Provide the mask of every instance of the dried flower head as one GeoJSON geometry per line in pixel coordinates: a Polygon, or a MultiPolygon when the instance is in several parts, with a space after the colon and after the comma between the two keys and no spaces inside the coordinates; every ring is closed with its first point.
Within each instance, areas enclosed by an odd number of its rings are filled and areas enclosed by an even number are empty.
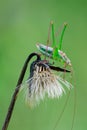
{"type": "Polygon", "coordinates": [[[29,105],[30,106],[34,106],[40,102],[41,99],[42,101],[47,94],[48,98],[60,98],[58,97],[62,96],[63,93],[65,93],[64,85],[65,86],[69,89],[71,88],[71,84],[65,80],[64,80],[59,76],[55,74],[54,73],[50,67],[47,63],[44,63],[44,61],[40,61],[38,62],[34,62],[31,64],[30,71],[30,75],[29,79],[25,82],[27,82],[26,95],[26,101],[29,105]]]}

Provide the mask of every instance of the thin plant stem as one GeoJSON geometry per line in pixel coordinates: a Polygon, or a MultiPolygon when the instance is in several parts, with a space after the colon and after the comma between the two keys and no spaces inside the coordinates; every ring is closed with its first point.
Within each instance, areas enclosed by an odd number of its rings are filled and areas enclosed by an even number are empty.
{"type": "Polygon", "coordinates": [[[40,55],[36,53],[31,53],[27,58],[25,62],[19,77],[16,87],[11,100],[8,110],[5,120],[3,125],[2,130],[7,130],[10,120],[11,119],[12,113],[14,109],[15,101],[16,103],[17,98],[21,85],[24,78],[25,73],[27,69],[28,64],[31,59],[33,56],[37,56],[36,62],[37,60],[41,60],[40,55]]]}

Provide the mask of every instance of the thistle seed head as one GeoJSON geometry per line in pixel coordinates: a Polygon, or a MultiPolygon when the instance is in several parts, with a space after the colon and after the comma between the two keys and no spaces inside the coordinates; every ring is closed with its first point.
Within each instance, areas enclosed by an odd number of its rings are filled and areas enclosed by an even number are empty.
{"type": "Polygon", "coordinates": [[[70,86],[72,85],[68,82],[64,80],[59,76],[53,73],[53,72],[48,65],[48,64],[41,62],[37,62],[39,63],[34,63],[33,66],[33,72],[31,71],[29,71],[33,73],[31,77],[30,75],[30,78],[25,82],[27,82],[26,95],[26,101],[31,107],[36,105],[39,104],[40,101],[44,99],[47,94],[48,98],[60,98],[58,97],[62,96],[63,93],[65,93],[65,91],[64,87],[66,86],[68,88],[72,87],[70,86]]]}

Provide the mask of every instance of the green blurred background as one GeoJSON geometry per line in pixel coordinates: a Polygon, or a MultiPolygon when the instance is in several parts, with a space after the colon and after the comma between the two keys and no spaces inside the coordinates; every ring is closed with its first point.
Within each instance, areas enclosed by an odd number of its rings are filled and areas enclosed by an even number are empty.
{"type": "MultiPolygon", "coordinates": [[[[77,90],[76,109],[75,119],[74,124],[73,130],[86,130],[87,128],[87,82],[86,78],[87,72],[87,42],[87,4],[87,0],[75,0],[71,1],[67,0],[66,1],[58,0],[45,0],[43,1],[39,0],[33,1],[35,0],[1,0],[0,3],[0,130],[5,118],[10,101],[19,75],[24,62],[27,56],[32,52],[37,51],[35,44],[38,42],[46,43],[48,31],[50,20],[54,20],[56,30],[65,22],[69,23],[64,37],[63,45],[63,49],[67,54],[70,58],[72,62],[75,74],[75,81],[73,81],[77,90]]],[[[33,109],[27,107],[24,102],[24,97],[23,93],[20,93],[16,103],[14,111],[9,125],[8,130],[53,130],[53,129],[61,111],[63,109],[64,103],[68,95],[64,95],[60,100],[46,100],[40,104],[40,105],[33,109]]],[[[56,130],[70,130],[72,121],[73,111],[74,101],[75,103],[74,96],[74,88],[72,91],[66,108],[61,119],[56,128],[56,130]]]]}

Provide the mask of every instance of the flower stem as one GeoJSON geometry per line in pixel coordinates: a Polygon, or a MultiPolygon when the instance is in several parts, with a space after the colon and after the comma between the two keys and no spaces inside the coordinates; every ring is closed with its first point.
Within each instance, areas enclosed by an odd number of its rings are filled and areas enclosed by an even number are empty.
{"type": "Polygon", "coordinates": [[[25,73],[29,62],[33,56],[37,56],[36,62],[37,60],[41,60],[40,55],[36,53],[31,53],[27,58],[25,62],[21,72],[17,83],[16,88],[14,92],[9,106],[8,111],[6,116],[5,121],[3,125],[2,130],[7,130],[9,124],[12,114],[16,100],[21,86],[22,82],[24,78],[25,73]]]}

